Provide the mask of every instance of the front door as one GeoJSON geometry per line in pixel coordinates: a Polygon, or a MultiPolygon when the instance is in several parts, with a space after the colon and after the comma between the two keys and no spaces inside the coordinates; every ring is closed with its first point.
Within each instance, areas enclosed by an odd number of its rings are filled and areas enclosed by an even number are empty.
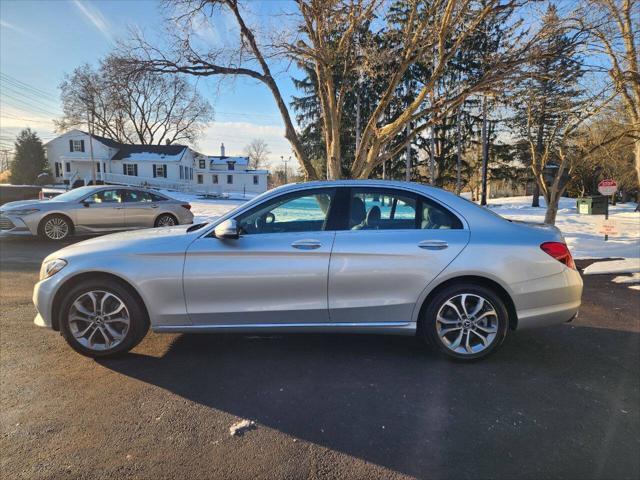
{"type": "Polygon", "coordinates": [[[96,231],[119,230],[125,228],[125,216],[121,189],[108,189],[106,190],[101,190],[85,198],[78,206],[76,210],[76,227],[90,231],[96,231]]]}
{"type": "Polygon", "coordinates": [[[439,204],[410,192],[400,190],[371,188],[351,188],[350,209],[348,229],[336,233],[329,271],[329,309],[331,322],[372,323],[406,323],[411,321],[416,301],[426,287],[465,247],[469,239],[469,232],[455,215],[439,204]]]}
{"type": "Polygon", "coordinates": [[[212,233],[193,242],[187,251],[184,270],[184,288],[188,313],[193,324],[201,326],[238,327],[251,325],[263,327],[302,324],[320,324],[328,322],[327,281],[329,262],[335,232],[327,230],[327,222],[335,193],[334,189],[316,189],[284,194],[260,204],[236,218],[241,234],[239,240],[217,239],[212,233]]]}

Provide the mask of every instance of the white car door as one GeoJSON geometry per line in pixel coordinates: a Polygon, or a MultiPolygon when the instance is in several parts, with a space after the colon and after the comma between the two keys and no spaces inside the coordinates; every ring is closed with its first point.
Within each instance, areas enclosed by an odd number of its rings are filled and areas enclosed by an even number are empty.
{"type": "Polygon", "coordinates": [[[416,301],[426,287],[463,249],[469,241],[469,232],[459,218],[442,206],[411,192],[385,188],[351,188],[348,229],[336,232],[329,270],[329,310],[331,322],[405,324],[411,321],[416,301]]]}
{"type": "Polygon", "coordinates": [[[300,325],[328,323],[327,286],[329,260],[335,233],[325,228],[336,189],[315,189],[286,194],[268,200],[236,218],[241,236],[237,239],[219,239],[211,234],[194,241],[187,250],[184,271],[184,287],[187,310],[193,325],[222,327],[300,325]]]}

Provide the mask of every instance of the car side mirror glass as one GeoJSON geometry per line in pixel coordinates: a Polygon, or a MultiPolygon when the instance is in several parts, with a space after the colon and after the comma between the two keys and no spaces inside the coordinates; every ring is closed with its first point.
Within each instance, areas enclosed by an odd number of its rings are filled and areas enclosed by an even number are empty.
{"type": "Polygon", "coordinates": [[[81,202],[84,207],[89,207],[91,202],[88,201],[88,200],[84,200],[81,202]]]}
{"type": "Polygon", "coordinates": [[[236,220],[232,219],[228,219],[219,224],[214,230],[215,238],[224,239],[239,239],[239,232],[236,220]]]}

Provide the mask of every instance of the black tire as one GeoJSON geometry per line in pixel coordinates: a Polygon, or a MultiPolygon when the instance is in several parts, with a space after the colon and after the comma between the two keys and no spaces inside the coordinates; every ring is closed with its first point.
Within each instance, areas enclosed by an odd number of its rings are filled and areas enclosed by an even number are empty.
{"type": "Polygon", "coordinates": [[[74,226],[70,219],[69,219],[63,215],[57,214],[52,214],[41,220],[38,229],[39,236],[45,240],[50,241],[61,241],[66,239],[73,234],[74,226]],[[65,229],[63,236],[57,237],[53,237],[50,230],[46,227],[51,223],[55,223],[59,227],[65,229]]]}
{"type": "MultiPolygon", "coordinates": [[[[74,350],[83,355],[94,358],[101,358],[113,356],[127,352],[140,343],[149,329],[149,321],[145,309],[138,298],[129,287],[119,281],[107,278],[96,278],[73,287],[65,296],[62,301],[59,320],[60,332],[67,342],[74,350]],[[106,292],[115,296],[125,305],[125,311],[128,315],[129,325],[124,336],[120,342],[112,348],[94,349],[88,348],[81,343],[72,332],[73,328],[69,319],[69,314],[74,303],[77,299],[88,293],[94,291],[106,292]]],[[[98,333],[98,340],[100,340],[102,333],[98,333]]],[[[106,343],[103,338],[102,344],[106,347],[106,343]]],[[[88,325],[87,321],[83,326],[88,325]]]]}
{"type": "Polygon", "coordinates": [[[154,227],[169,226],[174,226],[179,224],[177,219],[174,215],[167,213],[163,213],[157,217],[154,223],[154,227]],[[164,223],[166,222],[173,222],[171,223],[164,223]]]}
{"type": "MultiPolygon", "coordinates": [[[[504,302],[500,295],[493,290],[484,286],[472,283],[465,282],[448,286],[441,290],[430,300],[429,304],[424,310],[421,320],[420,333],[430,344],[435,346],[443,353],[452,359],[468,362],[482,359],[495,352],[503,343],[507,334],[509,322],[509,314],[504,302]],[[437,314],[443,309],[442,314],[456,311],[445,305],[449,300],[454,299],[454,303],[460,302],[465,294],[469,295],[468,299],[475,301],[480,296],[484,301],[484,313],[489,312],[491,306],[497,315],[488,315],[480,322],[488,322],[492,325],[486,326],[481,323],[477,326],[472,321],[470,326],[462,321],[445,326],[442,322],[437,322],[437,314]],[[483,350],[476,352],[469,352],[461,344],[458,349],[464,348],[465,354],[452,350],[459,335],[464,339],[469,338],[473,349],[473,343],[483,350]],[[442,339],[437,328],[462,329],[462,333],[458,330],[453,330],[442,339]],[[475,331],[492,338],[486,347],[475,331]],[[496,332],[494,336],[487,335],[485,330],[479,330],[480,327],[496,332]],[[445,342],[450,342],[448,346],[445,342]]],[[[449,318],[456,319],[456,315],[442,317],[449,322],[449,318]]],[[[476,316],[480,317],[483,313],[483,309],[476,316]]]]}

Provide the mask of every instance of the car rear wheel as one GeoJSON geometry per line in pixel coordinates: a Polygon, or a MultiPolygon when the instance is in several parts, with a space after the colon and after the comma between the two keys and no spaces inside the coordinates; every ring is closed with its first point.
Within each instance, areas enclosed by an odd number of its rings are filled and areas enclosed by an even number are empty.
{"type": "Polygon", "coordinates": [[[483,358],[496,351],[503,342],[506,336],[508,324],[508,312],[503,300],[492,289],[470,283],[448,286],[435,296],[427,307],[422,320],[422,331],[429,341],[451,358],[464,361],[471,361],[483,358]]]}
{"type": "Polygon", "coordinates": [[[162,214],[156,219],[155,223],[155,227],[166,227],[173,226],[178,224],[177,220],[173,215],[169,214],[162,214]]]}
{"type": "Polygon", "coordinates": [[[62,303],[60,322],[60,330],[67,343],[77,352],[90,357],[106,357],[132,350],[144,337],[150,327],[145,310],[136,296],[127,288],[119,282],[109,279],[98,279],[75,286],[66,295],[62,303]]]}
{"type": "Polygon", "coordinates": [[[61,215],[50,215],[41,221],[39,228],[39,235],[46,240],[59,241],[66,239],[73,232],[73,225],[67,218],[61,215]]]}

